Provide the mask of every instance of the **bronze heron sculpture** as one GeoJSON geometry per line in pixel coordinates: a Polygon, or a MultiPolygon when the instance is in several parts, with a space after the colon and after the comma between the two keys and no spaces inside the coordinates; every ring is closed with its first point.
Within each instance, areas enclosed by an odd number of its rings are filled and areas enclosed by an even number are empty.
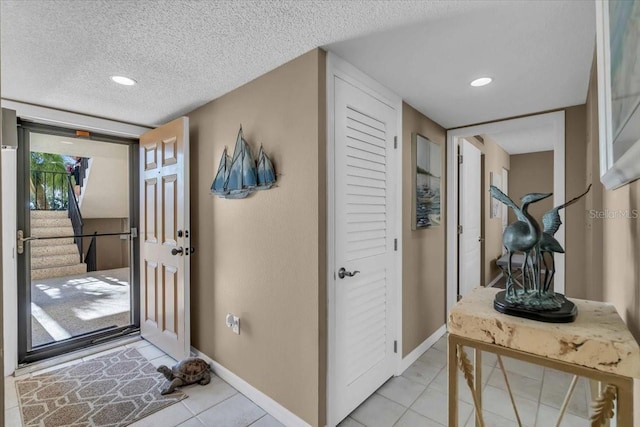
{"type": "Polygon", "coordinates": [[[495,186],[490,186],[490,195],[513,209],[518,219],[519,220],[509,225],[505,230],[503,236],[503,245],[507,249],[509,256],[507,267],[508,274],[506,288],[506,296],[508,297],[511,290],[513,279],[511,266],[512,258],[514,252],[524,252],[525,258],[522,267],[525,286],[526,288],[527,273],[530,257],[535,255],[537,263],[531,258],[533,274],[534,289],[540,292],[539,280],[540,278],[540,261],[539,263],[540,252],[537,247],[542,237],[542,232],[538,223],[528,212],[528,206],[533,203],[537,202],[550,197],[553,193],[528,193],[521,198],[522,207],[518,207],[512,200],[495,186]]]}

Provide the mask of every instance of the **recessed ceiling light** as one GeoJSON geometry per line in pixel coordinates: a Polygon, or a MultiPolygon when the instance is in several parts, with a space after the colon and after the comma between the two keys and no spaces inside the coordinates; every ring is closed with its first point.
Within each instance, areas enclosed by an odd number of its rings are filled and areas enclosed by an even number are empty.
{"type": "Polygon", "coordinates": [[[66,141],[62,140],[58,142],[62,143],[60,144],[73,145],[74,143],[70,141],[66,141]]]}
{"type": "Polygon", "coordinates": [[[473,80],[470,84],[471,86],[475,87],[479,87],[484,86],[492,82],[492,78],[488,77],[484,77],[473,80]]]}
{"type": "Polygon", "coordinates": [[[136,81],[130,78],[123,76],[111,76],[111,79],[115,82],[122,85],[131,86],[136,84],[136,81]]]}

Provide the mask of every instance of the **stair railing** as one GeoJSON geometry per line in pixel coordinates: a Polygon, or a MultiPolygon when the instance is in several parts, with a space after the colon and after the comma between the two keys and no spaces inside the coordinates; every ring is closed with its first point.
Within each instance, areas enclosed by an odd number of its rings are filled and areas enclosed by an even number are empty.
{"type": "Polygon", "coordinates": [[[53,172],[47,171],[31,170],[31,198],[30,202],[32,210],[67,210],[69,199],[69,194],[65,190],[65,182],[68,174],[64,172],[53,172]]]}
{"type": "Polygon", "coordinates": [[[89,245],[85,259],[87,267],[87,271],[89,272],[93,271],[97,271],[97,232],[94,232],[94,234],[89,245]]]}
{"type": "Polygon", "coordinates": [[[83,235],[83,221],[79,206],[76,199],[73,186],[70,175],[67,175],[67,190],[69,203],[68,204],[68,216],[71,221],[74,233],[74,241],[78,248],[81,264],[83,261],[83,238],[78,236],[83,235]]]}

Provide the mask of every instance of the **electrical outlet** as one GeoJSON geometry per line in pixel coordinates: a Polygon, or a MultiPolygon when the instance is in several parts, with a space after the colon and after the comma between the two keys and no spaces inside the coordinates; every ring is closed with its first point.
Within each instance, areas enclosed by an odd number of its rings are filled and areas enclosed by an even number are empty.
{"type": "Polygon", "coordinates": [[[236,316],[233,316],[233,324],[232,331],[237,334],[239,335],[240,333],[240,318],[236,316]]]}
{"type": "Polygon", "coordinates": [[[228,313],[226,317],[226,326],[232,329],[233,333],[240,334],[240,318],[230,313],[228,313]]]}
{"type": "Polygon", "coordinates": [[[229,328],[233,328],[234,322],[234,315],[230,313],[228,313],[226,317],[226,326],[229,328]]]}

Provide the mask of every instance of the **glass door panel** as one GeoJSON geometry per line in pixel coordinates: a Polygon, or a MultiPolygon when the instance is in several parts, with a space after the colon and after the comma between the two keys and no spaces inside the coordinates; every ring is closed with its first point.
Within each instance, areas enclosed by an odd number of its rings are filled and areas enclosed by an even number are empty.
{"type": "Polygon", "coordinates": [[[84,237],[86,250],[81,261],[78,252],[61,255],[40,255],[56,247],[69,251],[75,244],[59,244],[60,240],[32,240],[31,261],[32,268],[31,287],[31,348],[53,343],[95,332],[131,325],[131,272],[129,267],[128,230],[121,230],[128,234],[116,235],[99,235],[89,238],[84,237]],[[50,260],[58,264],[66,263],[67,265],[37,269],[33,267],[44,261],[45,265],[50,260]],[[52,242],[56,245],[37,245],[52,242]]]}

